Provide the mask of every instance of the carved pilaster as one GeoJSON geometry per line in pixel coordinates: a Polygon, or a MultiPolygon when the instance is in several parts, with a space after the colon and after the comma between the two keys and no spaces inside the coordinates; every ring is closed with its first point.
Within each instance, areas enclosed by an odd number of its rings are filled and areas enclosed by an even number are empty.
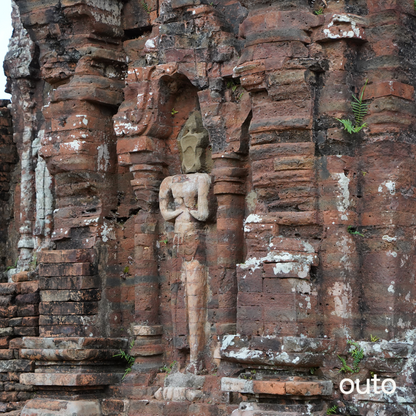
{"type": "Polygon", "coordinates": [[[214,177],[214,194],[216,195],[218,204],[217,217],[217,251],[218,265],[223,269],[224,277],[224,286],[220,288],[219,299],[219,307],[228,308],[229,312],[228,319],[229,323],[222,324],[218,324],[217,331],[218,335],[235,331],[237,298],[236,265],[243,260],[244,252],[244,242],[243,224],[245,208],[245,196],[246,192],[245,179],[247,172],[243,165],[241,156],[235,153],[225,153],[213,155],[214,164],[214,168],[212,173],[214,177]],[[226,294],[232,292],[234,295],[231,309],[226,299],[226,294]]]}

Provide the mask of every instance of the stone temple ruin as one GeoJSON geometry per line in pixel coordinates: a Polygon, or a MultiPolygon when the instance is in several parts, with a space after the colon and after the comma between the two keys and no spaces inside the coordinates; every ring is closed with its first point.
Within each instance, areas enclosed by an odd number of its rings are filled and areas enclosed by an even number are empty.
{"type": "Polygon", "coordinates": [[[329,415],[416,416],[416,103],[416,6],[412,0],[12,0],[14,29],[4,67],[12,100],[0,101],[0,414],[26,416],[316,416],[329,415]],[[346,378],[360,384],[354,388],[342,383],[346,378]]]}

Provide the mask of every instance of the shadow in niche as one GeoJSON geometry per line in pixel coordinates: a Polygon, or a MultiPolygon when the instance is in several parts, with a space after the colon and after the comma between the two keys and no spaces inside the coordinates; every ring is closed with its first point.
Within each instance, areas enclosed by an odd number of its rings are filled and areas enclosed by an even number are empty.
{"type": "Polygon", "coordinates": [[[241,143],[240,147],[239,152],[244,155],[247,155],[249,151],[250,141],[250,136],[249,131],[250,125],[252,118],[252,111],[250,111],[247,117],[242,126],[241,131],[241,138],[240,143],[241,143]]]}
{"type": "Polygon", "coordinates": [[[152,30],[152,26],[147,26],[145,27],[129,29],[124,30],[124,39],[122,40],[131,40],[136,39],[144,35],[150,35],[150,34],[152,30]]]}
{"type": "MultiPolygon", "coordinates": [[[[165,75],[160,78],[158,87],[159,89],[159,101],[158,105],[159,115],[159,123],[155,123],[155,130],[159,129],[158,136],[167,140],[166,155],[168,169],[167,176],[181,173],[181,157],[178,142],[178,137],[185,128],[186,123],[191,114],[195,111],[201,111],[197,94],[198,90],[185,75],[177,74],[171,76],[165,75]],[[161,131],[161,126],[167,126],[166,131],[161,131]]],[[[210,149],[205,149],[202,159],[206,160],[211,158],[206,156],[210,149]]],[[[206,167],[202,170],[211,170],[206,167]]],[[[147,134],[152,135],[152,131],[147,134]]]]}

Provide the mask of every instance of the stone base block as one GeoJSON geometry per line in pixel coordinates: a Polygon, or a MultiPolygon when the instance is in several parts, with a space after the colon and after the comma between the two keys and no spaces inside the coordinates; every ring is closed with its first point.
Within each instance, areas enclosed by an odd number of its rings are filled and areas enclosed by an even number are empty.
{"type": "Polygon", "coordinates": [[[21,384],[39,386],[102,386],[115,384],[121,381],[122,374],[94,373],[40,373],[27,373],[19,375],[21,384]]]}
{"type": "Polygon", "coordinates": [[[46,416],[44,415],[53,416],[102,416],[99,400],[88,400],[72,401],[62,400],[40,399],[33,399],[28,401],[22,411],[21,416],[46,416]]]}

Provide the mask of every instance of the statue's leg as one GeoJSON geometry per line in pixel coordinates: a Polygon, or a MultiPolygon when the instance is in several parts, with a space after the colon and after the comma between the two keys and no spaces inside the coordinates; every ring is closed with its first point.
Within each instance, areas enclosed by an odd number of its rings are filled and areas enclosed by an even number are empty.
{"type": "Polygon", "coordinates": [[[195,260],[184,262],[184,270],[186,274],[186,290],[188,314],[189,334],[190,356],[190,361],[189,370],[195,372],[202,369],[202,363],[200,359],[205,345],[206,297],[206,269],[199,261],[195,260]]]}
{"type": "MultiPolygon", "coordinates": [[[[172,325],[173,345],[179,350],[184,350],[187,346],[187,331],[188,333],[187,317],[186,294],[185,290],[186,274],[183,263],[183,258],[178,257],[172,259],[171,282],[171,303],[172,325]]],[[[178,360],[178,356],[174,356],[174,360],[178,360]]]]}

